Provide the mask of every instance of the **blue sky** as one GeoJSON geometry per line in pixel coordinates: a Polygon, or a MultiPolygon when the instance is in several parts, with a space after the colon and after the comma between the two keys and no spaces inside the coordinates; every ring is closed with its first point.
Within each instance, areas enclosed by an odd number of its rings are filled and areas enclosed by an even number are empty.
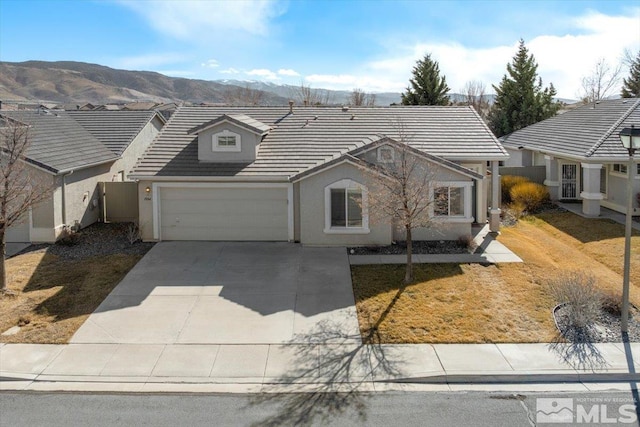
{"type": "Polygon", "coordinates": [[[613,66],[619,62],[624,49],[640,50],[640,5],[638,1],[560,1],[556,2],[494,1],[313,1],[309,0],[271,1],[147,1],[0,0],[0,61],[44,60],[71,60],[96,63],[116,68],[157,71],[168,75],[211,80],[218,79],[260,80],[278,83],[299,84],[303,81],[315,88],[350,89],[358,87],[368,91],[402,91],[406,86],[416,60],[428,52],[436,59],[452,90],[457,92],[470,80],[481,80],[488,87],[498,83],[514,53],[519,39],[523,38],[539,64],[539,73],[545,83],[553,82],[562,98],[577,98],[581,79],[602,57],[613,66]]]}

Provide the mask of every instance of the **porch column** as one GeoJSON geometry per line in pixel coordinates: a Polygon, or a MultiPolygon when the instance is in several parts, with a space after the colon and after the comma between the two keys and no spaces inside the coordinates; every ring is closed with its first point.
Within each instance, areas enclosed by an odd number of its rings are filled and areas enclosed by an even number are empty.
{"type": "Polygon", "coordinates": [[[499,165],[499,161],[491,161],[492,175],[492,196],[491,200],[490,221],[490,232],[499,232],[500,226],[500,188],[499,165]]]}
{"type": "Polygon", "coordinates": [[[545,162],[546,177],[544,183],[548,190],[550,195],[551,200],[558,200],[559,196],[558,189],[559,191],[558,170],[558,161],[552,156],[546,155],[544,156],[545,162]]]}
{"type": "Polygon", "coordinates": [[[583,190],[580,194],[582,201],[582,210],[585,215],[590,216],[600,216],[600,202],[603,198],[603,197],[600,191],[600,179],[602,164],[598,164],[582,163],[581,166],[583,175],[582,180],[583,186],[583,190]]]}

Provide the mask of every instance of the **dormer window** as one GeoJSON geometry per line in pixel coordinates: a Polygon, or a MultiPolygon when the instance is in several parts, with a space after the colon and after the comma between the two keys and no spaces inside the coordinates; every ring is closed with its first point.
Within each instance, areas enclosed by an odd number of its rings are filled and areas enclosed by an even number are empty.
{"type": "Polygon", "coordinates": [[[241,137],[240,135],[225,129],[221,132],[212,135],[212,151],[241,152],[241,137]]]}

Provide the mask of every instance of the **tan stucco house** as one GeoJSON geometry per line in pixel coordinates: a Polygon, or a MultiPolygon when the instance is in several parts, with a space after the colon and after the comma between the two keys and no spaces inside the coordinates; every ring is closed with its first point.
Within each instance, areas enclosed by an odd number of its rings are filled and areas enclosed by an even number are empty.
{"type": "Polygon", "coordinates": [[[434,229],[417,230],[415,239],[453,239],[470,234],[472,223],[485,223],[489,218],[490,199],[496,201],[491,211],[496,227],[499,214],[497,207],[499,184],[497,177],[497,164],[507,158],[507,153],[473,109],[468,107],[428,107],[414,106],[365,108],[329,107],[218,107],[198,106],[179,108],[133,169],[130,178],[139,180],[139,201],[140,223],[144,240],[237,240],[294,241],[309,245],[384,245],[403,238],[402,232],[390,223],[370,222],[367,214],[368,192],[366,168],[393,157],[401,141],[407,141],[416,156],[439,172],[434,178],[439,192],[452,199],[449,207],[434,213],[445,226],[434,229]],[[494,171],[494,193],[489,197],[488,167],[494,171]]]}
{"type": "Polygon", "coordinates": [[[83,228],[97,221],[100,216],[101,200],[98,183],[128,180],[127,172],[131,170],[141,155],[158,134],[165,122],[163,116],[154,111],[52,111],[40,109],[27,111],[0,111],[0,119],[15,121],[29,126],[30,145],[27,152],[27,163],[31,173],[36,179],[51,183],[53,190],[52,197],[32,209],[20,222],[9,228],[6,235],[7,242],[54,242],[65,225],[83,228]]]}
{"type": "MultiPolygon", "coordinates": [[[[590,216],[599,216],[601,206],[623,213],[626,212],[626,188],[628,180],[632,179],[634,195],[640,192],[640,165],[635,161],[635,167],[628,170],[629,155],[619,139],[619,134],[622,129],[633,125],[640,128],[640,98],[604,100],[584,105],[556,116],[516,131],[500,139],[510,156],[504,166],[517,167],[544,166],[546,175],[544,182],[553,200],[566,201],[581,201],[583,213],[590,216]]],[[[634,215],[639,215],[640,211],[637,200],[634,200],[634,215]]]]}

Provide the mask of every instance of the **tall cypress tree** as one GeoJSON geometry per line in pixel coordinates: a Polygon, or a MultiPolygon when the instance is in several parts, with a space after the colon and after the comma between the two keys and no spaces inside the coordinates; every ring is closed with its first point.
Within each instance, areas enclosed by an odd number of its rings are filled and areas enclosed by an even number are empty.
{"type": "Polygon", "coordinates": [[[418,60],[412,71],[413,76],[407,89],[401,96],[403,105],[449,105],[449,100],[448,91],[450,90],[446,82],[445,76],[441,76],[438,62],[431,59],[431,55],[427,54],[422,60],[418,60]]]}
{"type": "Polygon", "coordinates": [[[555,115],[559,108],[559,104],[552,99],[557,94],[553,84],[543,89],[541,80],[537,74],[538,65],[521,38],[518,50],[511,63],[507,64],[507,71],[508,75],[504,75],[498,87],[492,86],[496,92],[496,98],[488,118],[489,126],[496,136],[502,136],[555,115]]]}
{"type": "Polygon", "coordinates": [[[630,66],[630,70],[629,77],[623,79],[623,86],[621,92],[621,96],[624,98],[631,98],[640,97],[640,51],[637,52],[636,58],[632,62],[630,66]]]}

